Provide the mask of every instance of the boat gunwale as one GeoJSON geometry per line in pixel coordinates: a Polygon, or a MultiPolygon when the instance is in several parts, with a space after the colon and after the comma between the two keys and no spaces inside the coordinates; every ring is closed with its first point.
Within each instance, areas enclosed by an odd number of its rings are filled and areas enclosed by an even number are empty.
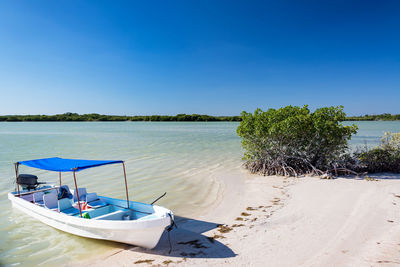
{"type": "MultiPolygon", "coordinates": [[[[30,211],[47,218],[50,220],[53,220],[67,224],[71,224],[81,226],[103,228],[111,228],[119,226],[124,226],[128,229],[138,228],[142,225],[146,225],[151,227],[152,224],[158,224],[153,227],[159,227],[159,223],[165,221],[167,227],[170,223],[170,216],[160,217],[161,213],[156,211],[150,215],[156,215],[156,217],[149,218],[144,220],[139,219],[131,220],[102,220],[88,219],[78,216],[73,215],[69,215],[64,213],[49,209],[13,195],[12,193],[8,193],[8,198],[13,202],[25,208],[31,208],[30,211]]],[[[165,208],[157,205],[153,205],[154,208],[160,211],[165,211],[164,215],[165,214],[169,213],[173,216],[173,212],[165,208]]],[[[131,201],[131,202],[135,203],[146,204],[143,203],[131,201]]]]}

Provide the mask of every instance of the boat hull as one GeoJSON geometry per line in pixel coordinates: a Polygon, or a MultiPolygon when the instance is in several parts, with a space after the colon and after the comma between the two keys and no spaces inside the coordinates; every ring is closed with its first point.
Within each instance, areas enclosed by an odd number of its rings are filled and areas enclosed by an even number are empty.
{"type": "MultiPolygon", "coordinates": [[[[145,220],[141,219],[135,220],[100,220],[80,218],[79,216],[71,216],[41,207],[30,202],[15,196],[9,192],[8,197],[14,207],[48,225],[65,232],[84,237],[98,239],[114,241],[133,245],[151,249],[156,246],[163,232],[171,223],[173,216],[172,211],[159,206],[153,206],[155,217],[145,220]]],[[[142,204],[137,202],[130,202],[133,208],[135,203],[142,204]]]]}

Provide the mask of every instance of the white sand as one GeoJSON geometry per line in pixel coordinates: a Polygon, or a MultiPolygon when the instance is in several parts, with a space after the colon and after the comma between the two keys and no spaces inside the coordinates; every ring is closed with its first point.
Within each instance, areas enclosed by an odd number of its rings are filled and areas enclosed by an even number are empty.
{"type": "Polygon", "coordinates": [[[324,180],[310,177],[302,178],[264,177],[244,174],[220,174],[223,190],[220,200],[205,214],[193,220],[178,218],[178,228],[170,233],[174,249],[168,254],[169,246],[165,234],[156,249],[150,250],[127,246],[124,250],[116,250],[102,256],[100,260],[91,260],[88,265],[105,266],[140,266],[159,265],[164,266],[170,261],[168,266],[183,265],[217,266],[221,265],[232,266],[400,266],[400,175],[379,175],[379,181],[370,181],[342,178],[331,180],[324,180]],[[225,224],[231,227],[235,224],[245,224],[234,228],[228,233],[220,233],[214,224],[225,224]],[[226,237],[216,239],[214,243],[205,238],[217,234],[226,237]],[[141,260],[154,260],[149,263],[135,263],[141,260]],[[248,212],[251,216],[241,216],[241,212],[248,212]],[[245,219],[237,222],[237,216],[245,219]],[[245,210],[253,206],[256,210],[245,210]]]}

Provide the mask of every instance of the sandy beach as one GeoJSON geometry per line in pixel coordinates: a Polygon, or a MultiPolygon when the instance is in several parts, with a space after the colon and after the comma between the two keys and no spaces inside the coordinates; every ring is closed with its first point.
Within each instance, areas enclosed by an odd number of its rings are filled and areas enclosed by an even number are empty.
{"type": "Polygon", "coordinates": [[[375,175],[373,180],[363,180],[352,177],[328,180],[312,177],[296,178],[250,175],[244,172],[240,174],[221,173],[218,177],[221,183],[221,198],[204,214],[189,218],[176,217],[178,228],[170,232],[172,247],[171,253],[166,233],[155,249],[151,250],[128,246],[122,249],[116,249],[93,260],[85,261],[82,265],[101,266],[147,266],[152,265],[167,266],[194,266],[325,266],[396,266],[400,265],[400,175],[386,174],[375,175]]]}

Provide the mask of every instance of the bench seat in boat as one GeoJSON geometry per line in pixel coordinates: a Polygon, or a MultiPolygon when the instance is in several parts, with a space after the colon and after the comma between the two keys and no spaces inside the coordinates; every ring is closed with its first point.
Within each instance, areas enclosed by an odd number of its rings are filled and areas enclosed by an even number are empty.
{"type": "Polygon", "coordinates": [[[99,208],[107,205],[107,203],[102,200],[98,197],[97,193],[87,193],[86,196],[86,201],[88,204],[90,206],[94,208],[99,208]]]}
{"type": "Polygon", "coordinates": [[[122,220],[123,215],[127,212],[122,210],[118,210],[107,214],[105,214],[94,218],[92,219],[99,220],[122,220]]]}

